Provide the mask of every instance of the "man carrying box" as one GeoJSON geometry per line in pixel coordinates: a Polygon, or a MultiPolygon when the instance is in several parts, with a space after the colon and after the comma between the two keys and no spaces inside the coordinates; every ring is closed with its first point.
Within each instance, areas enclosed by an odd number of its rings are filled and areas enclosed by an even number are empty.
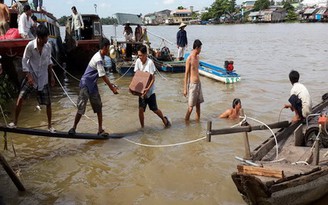
{"type": "Polygon", "coordinates": [[[147,57],[147,49],[145,45],[141,45],[138,49],[138,58],[136,61],[134,71],[135,72],[139,70],[143,72],[147,72],[151,74],[152,76],[151,80],[149,84],[143,91],[143,92],[139,98],[139,118],[142,129],[144,126],[144,113],[146,109],[147,105],[148,105],[150,110],[151,110],[160,117],[166,128],[171,126],[171,124],[169,120],[166,116],[164,116],[161,110],[157,108],[156,96],[154,91],[155,87],[154,83],[155,79],[155,78],[154,74],[156,69],[154,64],[152,60],[147,57]]]}

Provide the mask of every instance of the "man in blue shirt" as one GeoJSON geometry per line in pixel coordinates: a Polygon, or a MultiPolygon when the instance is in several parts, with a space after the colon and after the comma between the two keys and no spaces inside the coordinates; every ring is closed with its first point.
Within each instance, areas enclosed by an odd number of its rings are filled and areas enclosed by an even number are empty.
{"type": "Polygon", "coordinates": [[[104,66],[104,56],[108,55],[110,43],[108,39],[102,38],[99,45],[100,49],[92,58],[89,63],[87,68],[81,79],[80,84],[80,91],[77,103],[78,110],[76,114],[74,123],[73,127],[68,131],[69,135],[74,135],[78,124],[82,116],[85,112],[87,102],[89,99],[94,113],[97,113],[98,121],[98,135],[107,136],[108,134],[103,130],[102,125],[102,104],[100,96],[98,89],[97,82],[98,78],[102,78],[103,80],[108,86],[114,94],[118,94],[117,88],[110,82],[106,74],[104,66]]]}

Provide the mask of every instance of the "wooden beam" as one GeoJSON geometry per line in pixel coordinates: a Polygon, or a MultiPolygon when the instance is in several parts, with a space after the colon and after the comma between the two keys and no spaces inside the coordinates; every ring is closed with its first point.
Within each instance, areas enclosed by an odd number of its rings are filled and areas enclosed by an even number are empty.
{"type": "Polygon", "coordinates": [[[3,167],[13,182],[16,186],[19,191],[25,191],[25,187],[24,186],[16,174],[7,162],[2,154],[0,152],[0,163],[3,167]]]}
{"type": "Polygon", "coordinates": [[[284,172],[281,170],[275,170],[269,169],[262,167],[249,166],[243,165],[237,165],[238,172],[241,173],[253,175],[263,176],[267,177],[284,178],[284,172]]]}
{"type": "MultiPolygon", "coordinates": [[[[266,126],[262,125],[259,125],[255,126],[245,126],[241,127],[225,128],[221,129],[213,130],[211,132],[212,135],[229,134],[243,132],[250,132],[256,130],[264,130],[268,129],[266,126]]],[[[272,129],[281,128],[285,128],[289,126],[289,122],[287,121],[284,121],[280,122],[269,124],[267,125],[272,129]]]]}
{"type": "Polygon", "coordinates": [[[62,138],[81,139],[100,140],[105,140],[111,138],[120,138],[124,137],[124,134],[114,133],[112,133],[106,136],[96,135],[98,134],[84,133],[77,133],[74,135],[69,135],[68,132],[57,131],[56,133],[51,133],[47,130],[36,129],[24,128],[10,128],[2,126],[0,126],[0,131],[2,131],[10,133],[14,133],[30,135],[42,136],[49,137],[62,138]]]}

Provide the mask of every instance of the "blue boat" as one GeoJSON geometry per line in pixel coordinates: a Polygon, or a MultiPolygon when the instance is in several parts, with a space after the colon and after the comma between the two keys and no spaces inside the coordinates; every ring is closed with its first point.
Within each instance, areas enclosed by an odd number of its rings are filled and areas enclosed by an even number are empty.
{"type": "Polygon", "coordinates": [[[239,82],[241,79],[240,75],[235,72],[234,70],[232,71],[228,71],[224,68],[200,61],[199,69],[199,73],[202,75],[213,79],[227,84],[231,84],[237,82],[239,82]]]}

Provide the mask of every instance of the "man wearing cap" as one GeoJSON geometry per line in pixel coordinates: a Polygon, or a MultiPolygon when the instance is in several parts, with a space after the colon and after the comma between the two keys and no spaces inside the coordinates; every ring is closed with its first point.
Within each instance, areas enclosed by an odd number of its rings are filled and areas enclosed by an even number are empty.
{"type": "Polygon", "coordinates": [[[183,23],[181,23],[179,27],[180,30],[177,33],[177,43],[178,53],[178,57],[177,55],[178,60],[183,60],[184,58],[183,59],[185,48],[186,48],[188,43],[187,38],[187,33],[184,29],[187,25],[183,23]]]}

